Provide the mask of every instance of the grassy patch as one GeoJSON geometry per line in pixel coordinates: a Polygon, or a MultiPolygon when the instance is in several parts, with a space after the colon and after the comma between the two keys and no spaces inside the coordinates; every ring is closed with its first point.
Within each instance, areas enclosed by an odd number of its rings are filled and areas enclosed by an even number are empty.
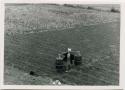
{"type": "MultiPolygon", "coordinates": [[[[39,76],[44,76],[55,80],[56,79],[60,80],[63,83],[69,85],[119,85],[119,54],[120,22],[119,13],[103,12],[96,11],[90,10],[86,10],[61,6],[53,5],[25,5],[23,6],[10,6],[6,6],[5,23],[5,47],[4,52],[5,58],[5,67],[9,65],[14,65],[14,67],[23,72],[30,73],[28,72],[32,71],[39,76]],[[80,67],[76,67],[68,73],[63,73],[61,74],[56,72],[55,67],[55,59],[59,52],[60,53],[66,51],[68,47],[72,48],[74,50],[79,50],[83,58],[83,63],[80,67]]],[[[42,81],[39,82],[39,78],[37,80],[39,83],[36,82],[29,82],[26,84],[45,84],[42,81]]],[[[6,83],[8,80],[6,77],[5,79],[6,83]]],[[[13,73],[15,75],[17,75],[13,73]]]]}

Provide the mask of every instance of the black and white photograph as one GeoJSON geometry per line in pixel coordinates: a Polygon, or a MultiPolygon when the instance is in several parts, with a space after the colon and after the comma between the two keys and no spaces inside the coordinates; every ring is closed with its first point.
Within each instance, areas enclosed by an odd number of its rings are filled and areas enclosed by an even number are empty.
{"type": "MultiPolygon", "coordinates": [[[[124,90],[122,89],[53,89],[56,90],[124,90]]],[[[23,90],[21,89],[0,89],[1,90],[23,90]]],[[[44,90],[42,89],[22,89],[25,90],[44,90]]],[[[47,90],[54,90],[52,89],[44,89],[47,90]]]]}
{"type": "Polygon", "coordinates": [[[120,68],[120,15],[121,13],[120,8],[120,4],[71,4],[65,3],[61,4],[55,3],[4,3],[5,10],[4,27],[4,85],[50,85],[54,86],[55,85],[62,86],[66,85],[81,86],[109,86],[114,85],[118,86],[120,81],[120,72],[119,74],[120,68]]]}
{"type": "MultiPolygon", "coordinates": [[[[53,89],[56,90],[124,90],[122,89],[53,89]]],[[[0,89],[1,90],[23,90],[21,89],[0,89]]],[[[42,89],[22,89],[25,90],[44,90],[42,89]]],[[[54,90],[52,89],[44,89],[47,90],[54,90]]]]}

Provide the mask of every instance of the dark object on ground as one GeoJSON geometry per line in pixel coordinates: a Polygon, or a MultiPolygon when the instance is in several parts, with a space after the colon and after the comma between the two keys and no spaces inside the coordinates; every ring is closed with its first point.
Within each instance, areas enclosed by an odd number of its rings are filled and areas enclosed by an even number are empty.
{"type": "Polygon", "coordinates": [[[120,13],[120,11],[114,8],[110,8],[112,9],[109,11],[116,13],[120,13]]]}
{"type": "Polygon", "coordinates": [[[56,68],[57,72],[61,72],[65,71],[65,67],[64,64],[63,59],[61,59],[57,58],[56,61],[56,68]]]}
{"type": "Polygon", "coordinates": [[[71,4],[64,4],[64,6],[69,7],[75,8],[77,7],[71,4]]]}
{"type": "Polygon", "coordinates": [[[75,65],[79,65],[82,64],[82,57],[80,56],[75,56],[75,65]]]}
{"type": "Polygon", "coordinates": [[[35,72],[34,71],[30,71],[29,75],[30,74],[31,75],[35,75],[35,72]]]}
{"type": "Polygon", "coordinates": [[[93,7],[89,6],[88,5],[87,9],[95,9],[93,7]]]}

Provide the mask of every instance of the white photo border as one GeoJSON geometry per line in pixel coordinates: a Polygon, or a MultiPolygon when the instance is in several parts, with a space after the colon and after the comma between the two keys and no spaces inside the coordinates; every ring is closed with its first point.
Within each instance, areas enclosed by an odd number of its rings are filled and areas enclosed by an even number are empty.
{"type": "Polygon", "coordinates": [[[124,42],[125,38],[125,25],[124,27],[125,21],[125,14],[124,12],[125,8],[125,4],[124,0],[116,0],[118,1],[112,0],[6,0],[2,0],[0,3],[0,18],[1,16],[0,23],[0,42],[1,40],[0,49],[0,89],[103,89],[101,88],[106,89],[120,89],[124,88],[125,80],[125,73],[124,68],[125,68],[124,64],[125,66],[125,60],[124,62],[125,56],[125,40],[124,42]],[[5,10],[4,5],[6,3],[42,3],[40,4],[45,3],[57,3],[62,4],[64,3],[73,4],[77,3],[75,4],[120,4],[121,8],[121,17],[119,18],[121,18],[120,22],[121,20],[120,35],[120,74],[119,85],[117,86],[69,86],[71,85],[63,86],[59,86],[43,85],[44,86],[40,85],[4,85],[3,81],[4,73],[3,75],[4,69],[4,8],[5,10]]]}

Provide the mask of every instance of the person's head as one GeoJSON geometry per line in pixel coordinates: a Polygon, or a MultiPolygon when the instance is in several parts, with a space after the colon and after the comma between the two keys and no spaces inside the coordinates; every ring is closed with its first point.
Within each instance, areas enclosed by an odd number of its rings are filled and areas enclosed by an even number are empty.
{"type": "Polygon", "coordinates": [[[68,53],[72,52],[71,51],[71,48],[68,48],[68,53]]]}
{"type": "Polygon", "coordinates": [[[61,58],[61,54],[58,54],[58,58],[61,58]]]}

